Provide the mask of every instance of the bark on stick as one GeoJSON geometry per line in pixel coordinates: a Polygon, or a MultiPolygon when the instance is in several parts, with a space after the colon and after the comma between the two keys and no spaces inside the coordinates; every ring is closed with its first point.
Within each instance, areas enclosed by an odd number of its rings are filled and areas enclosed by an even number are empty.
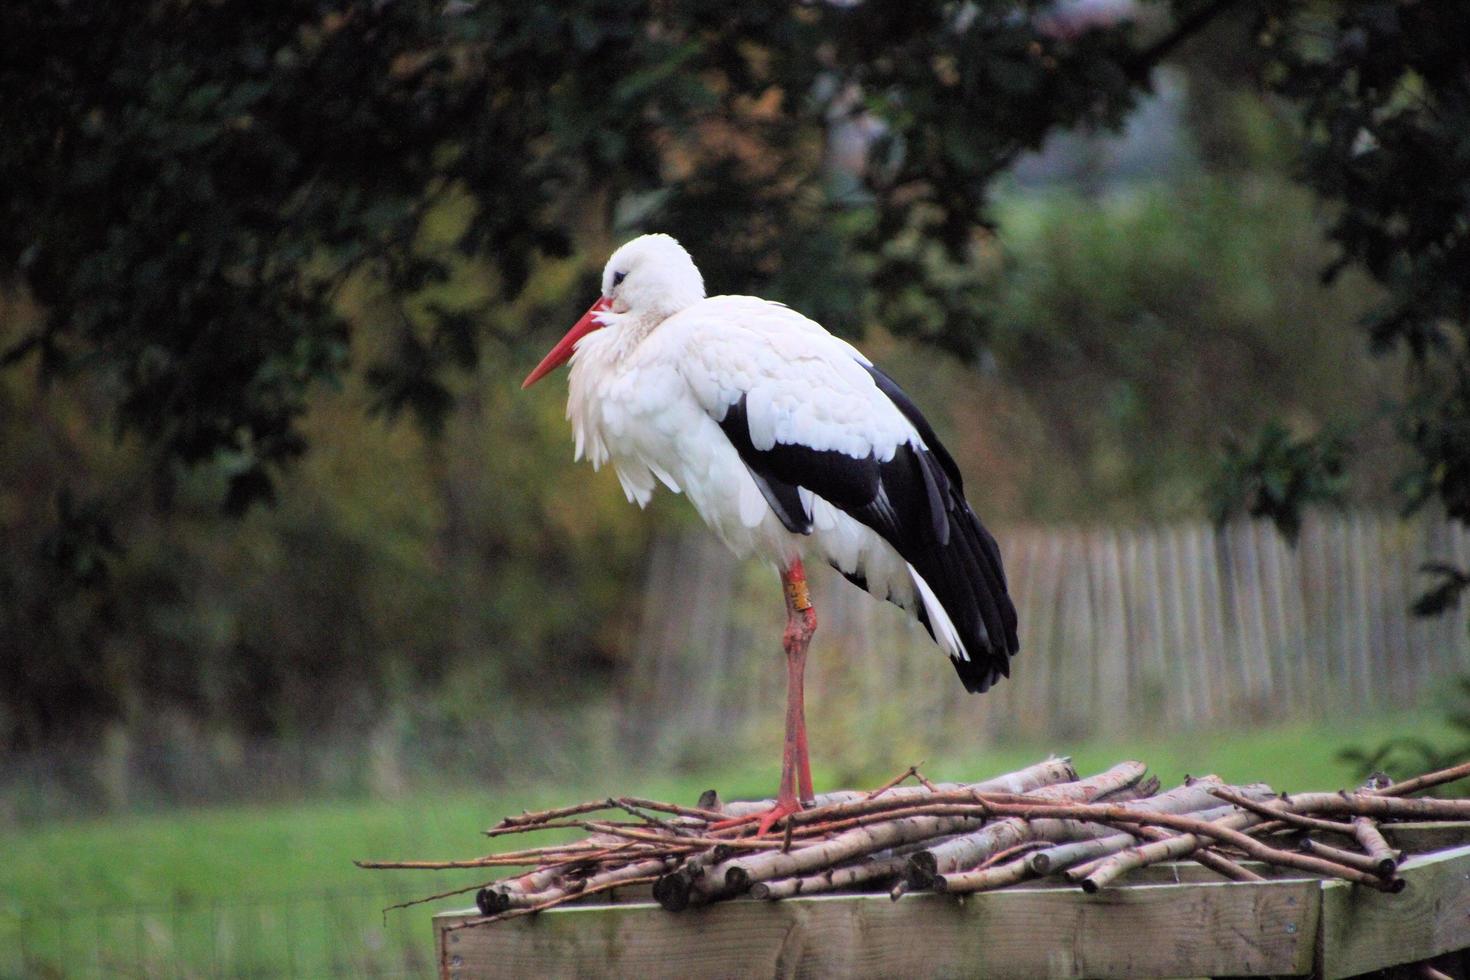
{"type": "MultiPolygon", "coordinates": [[[[1191,860],[1231,880],[1240,881],[1265,881],[1265,877],[1244,867],[1210,848],[1200,848],[1189,855],[1191,860]]],[[[1149,841],[1159,841],[1172,836],[1160,828],[1144,826],[1139,828],[1139,834],[1149,841]]]]}
{"type": "Polygon", "coordinates": [[[1366,817],[1355,817],[1353,823],[1355,838],[1380,869],[1379,874],[1386,877],[1391,875],[1402,858],[1402,852],[1391,847],[1373,821],[1366,817]]]}
{"type": "Polygon", "coordinates": [[[1212,791],[1218,798],[1286,824],[1304,829],[1335,833],[1347,836],[1354,836],[1354,830],[1350,824],[1299,814],[1275,805],[1266,800],[1254,800],[1239,795],[1226,788],[1219,788],[1212,791]]]}
{"type": "Polygon", "coordinates": [[[1425,774],[1397,783],[1392,784],[1378,791],[1378,795],[1391,797],[1404,796],[1425,789],[1470,777],[1470,761],[1453,767],[1425,774]]]}
{"type": "MultiPolygon", "coordinates": [[[[1100,825],[1083,823],[1078,821],[1047,819],[1031,821],[1011,818],[995,822],[973,833],[962,835],[948,842],[916,853],[909,858],[906,877],[911,888],[929,888],[934,882],[935,876],[974,867],[996,853],[1024,842],[1037,839],[1063,841],[1107,832],[1100,825]]],[[[1031,798],[1055,801],[1085,802],[1134,784],[1145,774],[1143,763],[1125,762],[1097,775],[1085,779],[1038,789],[1030,794],[1031,798]]]]}
{"type": "Polygon", "coordinates": [[[1300,793],[1283,800],[1281,806],[1294,812],[1308,811],[1405,820],[1470,820],[1470,800],[1456,799],[1405,799],[1367,793],[1300,793]]]}
{"type": "MultiPolygon", "coordinates": [[[[1202,836],[1192,833],[1170,835],[1150,843],[1127,847],[1113,856],[1071,869],[1063,873],[1064,877],[1081,885],[1085,891],[1093,894],[1127,872],[1158,862],[1182,858],[1201,848],[1206,843],[1202,836]]],[[[1240,811],[1208,823],[1219,829],[1241,830],[1261,823],[1266,819],[1258,814],[1240,811]]]]}
{"type": "Polygon", "coordinates": [[[1006,887],[1031,877],[1032,873],[1024,860],[1016,860],[979,870],[966,872],[953,872],[934,875],[930,887],[939,892],[957,894],[970,893],[1006,887]]]}
{"type": "Polygon", "coordinates": [[[1305,853],[1314,854],[1325,859],[1349,866],[1383,878],[1392,878],[1398,864],[1392,860],[1376,860],[1369,855],[1354,851],[1348,851],[1307,838],[1301,841],[1301,850],[1305,853]]]}
{"type": "MultiPolygon", "coordinates": [[[[1054,873],[1113,854],[1137,843],[1139,838],[1131,833],[1118,831],[1105,825],[1094,825],[1102,828],[1102,834],[1094,839],[1061,844],[1033,853],[1027,860],[1032,870],[1038,874],[1054,873]]],[[[1222,785],[1217,777],[1208,776],[1146,800],[1138,801],[1127,806],[1167,813],[1189,813],[1206,820],[1215,820],[1236,812],[1235,807],[1223,804],[1211,793],[1222,785]]],[[[1242,798],[1265,799],[1272,795],[1271,789],[1263,783],[1237,788],[1242,798]]]]}
{"type": "Polygon", "coordinates": [[[907,861],[906,856],[890,856],[879,858],[872,858],[853,864],[842,866],[814,875],[795,877],[756,883],[751,886],[751,895],[756,898],[773,900],[804,894],[815,894],[850,887],[870,881],[892,878],[901,873],[907,861]]]}
{"type": "MultiPolygon", "coordinates": [[[[933,787],[896,787],[888,790],[876,799],[887,801],[910,798],[919,799],[939,791],[977,791],[983,793],[1002,793],[1025,794],[1045,786],[1075,780],[1078,774],[1068,758],[1059,758],[1044,761],[1017,771],[974,783],[935,783],[933,787]]],[[[766,812],[775,804],[774,800],[736,801],[725,804],[723,813],[727,817],[742,817],[766,812]]],[[[837,804],[859,802],[869,799],[870,793],[858,791],[841,791],[817,795],[812,805],[812,810],[837,804]]]]}

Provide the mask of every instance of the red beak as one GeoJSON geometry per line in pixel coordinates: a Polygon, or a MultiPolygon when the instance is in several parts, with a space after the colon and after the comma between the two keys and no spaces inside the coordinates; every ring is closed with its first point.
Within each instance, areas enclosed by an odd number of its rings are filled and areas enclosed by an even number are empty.
{"type": "Polygon", "coordinates": [[[599,298],[556,345],[545,356],[532,372],[523,380],[522,389],[528,388],[570,358],[578,341],[589,333],[603,326],[597,315],[609,309],[612,303],[606,298],[599,298]]]}

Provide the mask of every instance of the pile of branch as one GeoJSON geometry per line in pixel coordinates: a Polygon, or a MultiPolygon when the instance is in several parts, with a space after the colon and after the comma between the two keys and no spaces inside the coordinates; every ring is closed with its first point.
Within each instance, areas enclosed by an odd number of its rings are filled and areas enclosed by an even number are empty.
{"type": "Polygon", "coordinates": [[[933,784],[914,767],[872,792],[844,791],[818,796],[810,807],[785,819],[767,836],[756,836],[757,822],[773,801],[720,803],[711,791],[694,808],[639,798],[604,799],[506,818],[485,833],[492,837],[546,830],[583,830],[590,836],[573,842],[492,854],[467,861],[358,861],[361,867],[382,869],[529,868],[508,877],[419,900],[428,901],[474,890],[482,916],[461,923],[468,927],[528,914],[618,888],[651,886],[654,898],[672,912],[742,895],[771,900],[838,890],[887,889],[894,899],[920,889],[959,894],[989,890],[1054,875],[1094,893],[1132,871],[1162,861],[1192,860],[1232,881],[1263,881],[1243,860],[1394,892],[1404,887],[1396,869],[1403,856],[1389,846],[1378,825],[1389,820],[1470,820],[1470,801],[1407,797],[1412,793],[1470,775],[1470,763],[1399,783],[1339,792],[1276,794],[1265,784],[1229,785],[1212,775],[1163,791],[1140,762],[1126,762],[1082,779],[1067,759],[1053,759],[982,782],[933,784]]]}

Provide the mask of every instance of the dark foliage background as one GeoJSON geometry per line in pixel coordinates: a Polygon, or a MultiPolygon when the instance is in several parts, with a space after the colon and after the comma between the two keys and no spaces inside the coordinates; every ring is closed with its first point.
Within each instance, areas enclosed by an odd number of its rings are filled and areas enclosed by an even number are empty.
{"type": "Polygon", "coordinates": [[[1303,504],[1341,499],[1352,475],[1368,497],[1396,499],[1470,518],[1470,48],[1470,7],[1459,3],[1176,0],[1098,19],[1037,2],[889,5],[575,0],[569,3],[65,3],[21,0],[0,7],[0,261],[4,297],[0,407],[0,747],[95,739],[116,728],[282,735],[369,727],[390,716],[454,735],[507,703],[606,697],[630,651],[636,577],[651,525],[567,461],[556,399],[517,399],[513,386],[536,349],[585,306],[608,248],[639,229],[666,230],[692,245],[710,284],[785,300],[843,333],[868,332],[938,405],[1003,518],[1128,516],[1199,508],[1212,448],[1236,430],[1209,500],[1222,520],[1241,507],[1293,529],[1303,504]],[[1088,187],[1013,203],[1010,167],[1068,133],[1113,131],[1168,77],[1186,77],[1192,163],[1120,202],[1088,187]],[[838,140],[856,126],[869,135],[858,161],[842,161],[838,140]],[[1067,460],[1069,477],[1027,475],[1026,459],[1067,460]],[[1406,453],[1381,448],[1395,431],[1406,453]]]}

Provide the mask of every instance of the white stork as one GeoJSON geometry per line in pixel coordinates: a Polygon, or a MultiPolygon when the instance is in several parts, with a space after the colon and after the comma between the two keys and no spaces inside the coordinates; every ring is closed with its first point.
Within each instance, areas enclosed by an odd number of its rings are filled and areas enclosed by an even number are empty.
{"type": "Polygon", "coordinates": [[[658,482],[688,496],[701,517],[738,556],[757,555],[776,565],[783,583],[788,618],[783,640],[789,674],[785,739],[778,803],[761,821],[760,833],[813,797],[803,713],[803,664],[816,623],[802,564],[803,554],[815,554],[860,587],[913,613],[950,658],[967,691],[983,692],[1009,671],[1009,657],[1018,650],[1016,620],[996,542],[967,505],[958,468],[918,409],[897,385],[854,347],[783,304],[745,296],[706,296],[702,276],[683,246],[665,234],[634,238],[614,253],[603,270],[601,297],[525,379],[525,388],[571,359],[568,417],[573,426],[577,459],[585,455],[595,468],[610,461],[630,501],[646,506],[658,482]]]}

